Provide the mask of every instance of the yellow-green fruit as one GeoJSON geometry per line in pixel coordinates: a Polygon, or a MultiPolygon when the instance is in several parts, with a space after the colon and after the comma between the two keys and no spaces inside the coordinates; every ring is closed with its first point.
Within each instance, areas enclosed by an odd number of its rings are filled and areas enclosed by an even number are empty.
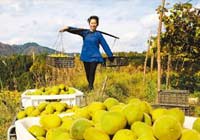
{"type": "Polygon", "coordinates": [[[41,116],[40,120],[40,124],[43,125],[41,126],[47,129],[55,128],[60,126],[62,121],[61,122],[61,118],[57,115],[51,114],[52,115],[47,115],[41,116]]]}
{"type": "Polygon", "coordinates": [[[152,135],[146,134],[148,135],[143,134],[145,135],[141,135],[137,140],[156,140],[156,138],[152,135]]]}
{"type": "Polygon", "coordinates": [[[180,122],[175,119],[174,117],[165,115],[161,117],[154,122],[153,127],[153,132],[156,138],[158,138],[160,140],[178,140],[181,135],[181,130],[182,130],[180,122]]]}
{"type": "Polygon", "coordinates": [[[183,125],[185,118],[184,112],[178,108],[171,108],[173,109],[169,109],[166,111],[166,115],[169,115],[175,117],[181,124],[182,125],[183,125]]]}
{"type": "Polygon", "coordinates": [[[37,140],[46,140],[46,138],[44,137],[38,136],[40,137],[36,137],[37,140]]]}
{"type": "Polygon", "coordinates": [[[42,95],[42,91],[38,89],[39,90],[34,91],[34,93],[32,94],[37,95],[42,95]]]}
{"type": "Polygon", "coordinates": [[[59,102],[56,102],[52,103],[52,108],[53,106],[54,110],[61,112],[65,110],[65,107],[64,103],[59,102]]]}
{"type": "Polygon", "coordinates": [[[64,84],[60,84],[59,87],[61,90],[65,90],[65,88],[66,88],[64,84]]]}
{"type": "Polygon", "coordinates": [[[48,104],[45,109],[45,112],[48,114],[52,114],[54,111],[54,109],[52,105],[50,104],[48,104]]]}
{"type": "Polygon", "coordinates": [[[113,98],[108,98],[102,103],[106,106],[107,110],[110,110],[111,107],[120,103],[119,102],[117,99],[113,98]]]}
{"type": "Polygon", "coordinates": [[[74,118],[83,118],[90,119],[90,114],[88,108],[89,107],[84,107],[82,108],[76,109],[75,111],[74,118]]]}
{"type": "Polygon", "coordinates": [[[30,116],[33,111],[34,109],[35,111],[35,107],[33,106],[27,106],[29,107],[25,108],[25,111],[28,116],[30,116]]]}
{"type": "Polygon", "coordinates": [[[60,94],[66,94],[68,93],[64,90],[62,90],[61,89],[60,94]]]}
{"type": "Polygon", "coordinates": [[[112,135],[118,131],[118,130],[122,129],[126,126],[127,122],[125,116],[118,112],[106,112],[106,113],[102,115],[100,123],[101,125],[101,127],[107,134],[112,135]]]}
{"type": "Polygon", "coordinates": [[[47,102],[43,102],[39,104],[37,108],[41,111],[45,110],[46,107],[48,103],[47,102]]]}
{"type": "Polygon", "coordinates": [[[84,137],[84,140],[110,140],[110,139],[109,135],[108,135],[102,131],[96,128],[92,127],[88,128],[85,130],[84,136],[83,134],[84,137]]]}
{"type": "Polygon", "coordinates": [[[68,94],[74,94],[76,91],[72,88],[68,88],[68,94]]]}
{"type": "Polygon", "coordinates": [[[34,125],[30,127],[29,126],[28,130],[31,134],[37,137],[41,136],[45,136],[46,132],[41,126],[37,125],[34,125]]]}
{"type": "Polygon", "coordinates": [[[57,95],[61,92],[60,91],[59,87],[55,86],[53,88],[52,86],[51,93],[53,95],[57,95]]]}
{"type": "Polygon", "coordinates": [[[21,119],[26,117],[26,112],[25,111],[21,111],[17,113],[17,119],[21,119]]]}
{"type": "Polygon", "coordinates": [[[92,121],[95,123],[99,123],[101,119],[101,118],[103,115],[104,114],[108,111],[103,110],[99,110],[95,112],[92,116],[92,121]]]}
{"type": "Polygon", "coordinates": [[[152,107],[151,106],[148,102],[145,101],[141,101],[141,105],[140,103],[142,111],[148,114],[152,111],[152,107]]]}
{"type": "Polygon", "coordinates": [[[195,130],[191,129],[189,130],[188,128],[187,130],[183,130],[182,135],[180,139],[181,140],[200,140],[200,134],[195,130]]]}
{"type": "Polygon", "coordinates": [[[128,129],[122,129],[118,131],[117,131],[114,136],[112,140],[137,140],[137,137],[134,132],[128,129]]]}
{"type": "Polygon", "coordinates": [[[193,123],[192,129],[196,130],[196,131],[200,132],[200,118],[197,118],[193,123]]]}
{"type": "Polygon", "coordinates": [[[159,108],[152,110],[152,115],[151,113],[152,117],[153,122],[154,121],[161,117],[162,116],[166,114],[167,109],[162,108],[159,108]]]}
{"type": "Polygon", "coordinates": [[[101,102],[91,102],[93,103],[89,104],[88,108],[91,115],[93,115],[96,111],[101,110],[106,110],[106,106],[101,102]]]}
{"type": "Polygon", "coordinates": [[[123,112],[127,120],[129,125],[130,125],[136,121],[141,121],[143,117],[143,113],[140,106],[136,106],[135,104],[129,103],[131,104],[127,104],[124,108],[122,112],[123,112]]]}
{"type": "Polygon", "coordinates": [[[134,122],[131,126],[131,131],[132,129],[133,133],[134,131],[137,136],[138,137],[139,137],[145,134],[153,135],[153,131],[152,127],[143,122],[137,121],[138,122],[134,122]]]}
{"type": "Polygon", "coordinates": [[[33,109],[33,112],[29,115],[31,116],[35,116],[33,117],[39,116],[41,112],[40,111],[37,107],[34,111],[33,109]]]}
{"type": "Polygon", "coordinates": [[[88,121],[90,120],[83,118],[82,118],[75,120],[72,124],[72,125],[70,129],[70,133],[71,137],[78,140],[82,140],[83,139],[83,135],[86,129],[90,127],[92,127],[92,125],[91,121],[88,121]]]}
{"type": "Polygon", "coordinates": [[[60,127],[61,127],[67,130],[68,131],[69,131],[71,127],[74,120],[70,117],[68,116],[66,116],[62,118],[62,123],[60,127]]]}
{"type": "Polygon", "coordinates": [[[46,135],[46,140],[70,140],[70,135],[65,129],[61,128],[56,128],[52,129],[48,130],[48,131],[46,135]]]}
{"type": "Polygon", "coordinates": [[[121,103],[119,103],[119,104],[111,107],[109,111],[114,112],[122,112],[122,111],[125,106],[125,104],[121,103]]]}
{"type": "Polygon", "coordinates": [[[143,113],[143,119],[144,123],[145,123],[150,126],[152,125],[152,121],[150,115],[146,113],[143,113]]]}

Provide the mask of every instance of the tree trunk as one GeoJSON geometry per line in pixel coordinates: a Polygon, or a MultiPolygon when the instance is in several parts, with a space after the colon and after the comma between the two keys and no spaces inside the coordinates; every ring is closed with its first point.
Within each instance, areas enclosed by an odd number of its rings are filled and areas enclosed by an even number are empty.
{"type": "Polygon", "coordinates": [[[146,71],[147,63],[149,52],[150,46],[149,46],[147,51],[146,54],[145,60],[144,63],[144,70],[143,74],[144,72],[143,79],[143,84],[145,84],[146,75],[146,71]]]}
{"type": "Polygon", "coordinates": [[[169,82],[171,68],[171,56],[169,53],[168,58],[167,69],[166,82],[166,89],[170,89],[170,80],[169,82]]]}
{"type": "MultiPolygon", "coordinates": [[[[165,0],[162,0],[162,7],[159,18],[158,34],[157,37],[158,35],[157,40],[157,67],[158,71],[157,78],[157,91],[159,92],[161,89],[161,65],[160,50],[161,46],[160,45],[160,40],[162,25],[163,10],[165,4],[165,0]]],[[[156,103],[158,103],[158,95],[156,98],[156,103]]]]}
{"type": "Polygon", "coordinates": [[[151,66],[150,66],[151,68],[150,72],[151,76],[151,80],[152,80],[152,76],[154,63],[154,53],[152,53],[151,58],[151,66]]]}

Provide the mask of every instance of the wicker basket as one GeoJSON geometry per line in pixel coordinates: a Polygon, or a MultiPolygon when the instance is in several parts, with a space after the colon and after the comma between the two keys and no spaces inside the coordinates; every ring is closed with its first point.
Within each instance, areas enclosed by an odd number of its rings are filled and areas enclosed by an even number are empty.
{"type": "Polygon", "coordinates": [[[48,55],[46,61],[48,65],[59,68],[73,68],[75,66],[75,62],[73,61],[75,61],[75,57],[69,56],[62,56],[60,57],[48,55]]]}
{"type": "Polygon", "coordinates": [[[123,66],[127,66],[129,64],[128,59],[128,57],[116,56],[114,56],[113,59],[113,61],[110,61],[108,57],[103,58],[104,60],[103,66],[108,67],[112,67],[123,66]]]}

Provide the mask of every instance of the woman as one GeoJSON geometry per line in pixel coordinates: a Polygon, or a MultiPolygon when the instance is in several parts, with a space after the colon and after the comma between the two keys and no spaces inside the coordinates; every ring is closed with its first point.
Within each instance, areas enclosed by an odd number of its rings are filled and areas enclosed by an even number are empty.
{"type": "Polygon", "coordinates": [[[95,78],[95,73],[98,62],[99,63],[103,62],[103,59],[99,50],[99,43],[103,48],[108,57],[112,62],[112,58],[113,54],[110,49],[106,41],[103,36],[100,32],[96,30],[99,24],[99,18],[96,16],[92,16],[88,18],[88,21],[90,29],[83,29],[71,27],[65,27],[59,31],[62,32],[67,31],[74,34],[80,35],[83,39],[83,44],[80,59],[83,61],[87,79],[88,83],[89,90],[91,90],[94,88],[93,85],[95,78]]]}

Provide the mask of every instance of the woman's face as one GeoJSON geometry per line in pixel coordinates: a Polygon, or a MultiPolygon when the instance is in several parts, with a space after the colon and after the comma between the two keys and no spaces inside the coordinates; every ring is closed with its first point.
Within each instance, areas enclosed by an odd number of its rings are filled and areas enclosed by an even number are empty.
{"type": "Polygon", "coordinates": [[[90,29],[91,31],[95,31],[98,25],[97,26],[97,21],[95,19],[91,19],[89,23],[90,29]]]}

